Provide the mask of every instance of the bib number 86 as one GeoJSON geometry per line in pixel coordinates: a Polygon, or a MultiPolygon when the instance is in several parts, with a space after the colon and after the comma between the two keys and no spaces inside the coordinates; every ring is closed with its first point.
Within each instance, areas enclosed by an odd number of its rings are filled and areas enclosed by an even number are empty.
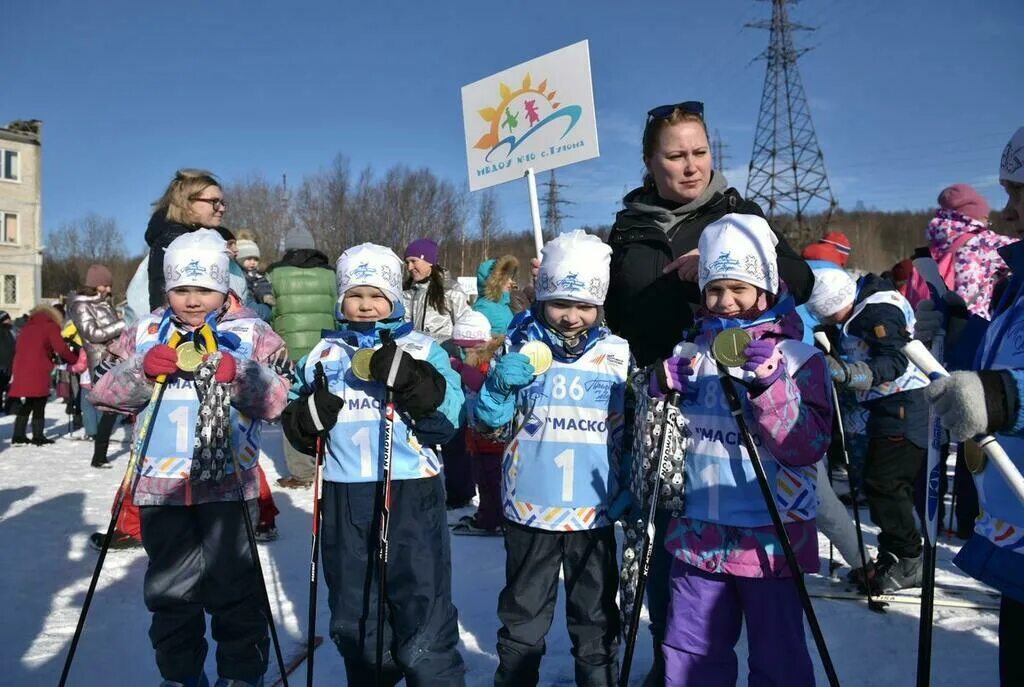
{"type": "Polygon", "coordinates": [[[578,377],[573,377],[571,382],[567,382],[565,375],[555,375],[552,380],[552,397],[556,400],[562,400],[567,397],[575,401],[579,401],[583,399],[586,393],[586,390],[578,377]]]}

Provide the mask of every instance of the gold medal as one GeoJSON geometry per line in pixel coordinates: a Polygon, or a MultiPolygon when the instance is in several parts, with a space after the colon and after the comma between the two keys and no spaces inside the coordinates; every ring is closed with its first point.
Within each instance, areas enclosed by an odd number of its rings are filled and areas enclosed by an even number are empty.
{"type": "Polygon", "coordinates": [[[176,349],[177,357],[177,366],[182,371],[190,373],[194,372],[202,362],[205,354],[205,352],[197,348],[195,342],[189,341],[178,345],[176,349]]]}
{"type": "Polygon", "coordinates": [[[987,465],[987,458],[982,450],[975,441],[969,440],[964,443],[964,456],[966,465],[971,474],[979,474],[984,470],[987,465]]]}
{"type": "Polygon", "coordinates": [[[530,361],[535,376],[543,374],[549,370],[553,362],[553,357],[550,348],[543,342],[538,340],[534,340],[526,343],[520,348],[519,353],[526,356],[530,361]]]}
{"type": "Polygon", "coordinates": [[[351,369],[356,378],[367,382],[371,381],[370,361],[375,351],[372,349],[365,348],[357,350],[351,359],[351,369]]]}
{"type": "Polygon", "coordinates": [[[744,330],[740,328],[731,328],[723,331],[716,336],[712,344],[712,355],[717,362],[727,367],[739,367],[746,363],[747,359],[743,352],[752,340],[750,335],[744,330]]]}

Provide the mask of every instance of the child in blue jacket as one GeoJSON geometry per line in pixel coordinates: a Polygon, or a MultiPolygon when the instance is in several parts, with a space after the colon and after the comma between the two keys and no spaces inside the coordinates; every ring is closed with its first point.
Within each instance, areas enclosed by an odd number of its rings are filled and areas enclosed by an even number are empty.
{"type": "Polygon", "coordinates": [[[617,477],[623,440],[625,387],[630,364],[629,344],[600,325],[609,279],[610,248],[596,237],[576,231],[560,235],[544,247],[533,308],[518,315],[510,324],[505,353],[490,370],[477,400],[476,419],[483,429],[506,433],[507,443],[503,457],[503,507],[505,519],[506,585],[499,598],[498,668],[494,685],[522,687],[537,684],[545,637],[553,617],[560,571],[564,574],[567,622],[578,685],[614,685],[617,677],[618,612],[616,607],[617,567],[614,528],[608,510],[618,493],[617,477]],[[535,370],[528,357],[518,352],[527,343],[544,342],[555,359],[548,370],[535,370]]]}
{"type": "Polygon", "coordinates": [[[328,334],[296,365],[295,400],[286,408],[283,423],[286,436],[298,450],[312,455],[319,428],[327,432],[322,508],[322,558],[331,611],[331,635],[343,656],[349,685],[372,685],[375,679],[377,632],[385,633],[384,685],[395,685],[404,678],[409,685],[464,686],[464,664],[458,652],[458,615],[451,599],[451,562],[441,458],[436,448],[454,436],[464,399],[458,378],[441,346],[403,321],[400,259],[389,249],[367,242],[343,252],[337,263],[340,328],[328,334]],[[395,414],[391,471],[392,485],[385,627],[377,627],[377,548],[383,474],[382,458],[384,382],[392,375],[395,414]],[[370,365],[371,381],[359,380],[352,368],[353,356],[361,349],[375,349],[370,365]],[[316,366],[323,365],[328,388],[316,389],[316,366]]]}

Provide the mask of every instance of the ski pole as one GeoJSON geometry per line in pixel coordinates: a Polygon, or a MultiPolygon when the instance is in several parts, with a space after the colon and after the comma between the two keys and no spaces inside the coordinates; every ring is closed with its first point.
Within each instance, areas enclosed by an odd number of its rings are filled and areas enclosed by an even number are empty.
{"type": "MultiPolygon", "coordinates": [[[[310,568],[309,611],[307,634],[307,687],[313,687],[313,666],[315,647],[315,636],[318,574],[319,536],[321,521],[320,508],[323,464],[325,459],[326,433],[318,424],[319,431],[316,441],[315,473],[313,489],[312,538],[311,545],[310,568]]],[[[315,386],[316,390],[327,389],[327,381],[322,363],[317,361],[315,371],[315,386]]],[[[312,415],[315,421],[319,423],[319,416],[314,411],[312,415]]]]}
{"type": "MultiPolygon", "coordinates": [[[[379,587],[378,592],[375,679],[378,687],[383,684],[384,630],[389,535],[391,488],[391,470],[394,428],[395,405],[393,390],[403,353],[401,349],[396,347],[385,385],[384,429],[382,459],[383,479],[379,525],[378,562],[379,587]]],[[[387,330],[382,330],[381,335],[382,342],[386,344],[391,339],[387,330]]]]}
{"type": "Polygon", "coordinates": [[[836,687],[840,684],[805,584],[802,573],[780,515],[757,448],[744,418],[741,401],[732,380],[722,363],[717,362],[719,380],[731,412],[736,422],[754,470],[775,530],[782,546],[787,564],[793,576],[802,605],[830,685],[836,687]]]}
{"type": "MultiPolygon", "coordinates": [[[[867,596],[868,608],[873,611],[884,614],[887,603],[873,599],[868,574],[868,568],[860,516],[858,489],[850,461],[840,403],[838,393],[834,383],[830,382],[830,387],[834,414],[839,429],[838,436],[842,454],[849,476],[850,495],[853,503],[853,511],[858,545],[864,578],[864,584],[867,596]]],[[[814,336],[816,343],[826,354],[830,354],[831,348],[829,340],[823,332],[816,332],[814,336]]]]}
{"type": "MultiPolygon", "coordinates": [[[[83,631],[86,619],[108,549],[126,496],[130,493],[134,496],[136,482],[135,477],[136,468],[144,459],[150,437],[150,424],[162,397],[165,388],[167,375],[159,375],[155,381],[154,388],[139,431],[138,449],[131,452],[126,469],[117,493],[105,537],[96,562],[90,583],[62,671],[58,687],[64,687],[83,631]]],[[[167,345],[174,348],[180,340],[180,334],[176,331],[171,334],[167,345]]]]}
{"type": "MultiPolygon", "coordinates": [[[[662,471],[667,460],[670,445],[667,437],[670,419],[669,407],[678,404],[678,393],[672,392],[666,396],[664,417],[661,424],[657,462],[654,466],[653,483],[650,493],[650,500],[641,548],[639,568],[633,604],[626,632],[623,659],[618,683],[620,687],[627,687],[633,658],[647,580],[653,555],[653,542],[655,534],[655,520],[661,491],[662,471]]],[[[638,460],[640,456],[634,456],[634,460],[638,460]]]]}
{"type": "MultiPolygon", "coordinates": [[[[934,621],[934,596],[938,527],[939,482],[944,461],[940,457],[943,440],[943,431],[940,419],[933,409],[929,409],[929,438],[927,450],[925,511],[924,515],[925,535],[921,604],[920,609],[916,683],[917,687],[927,687],[930,683],[933,619],[934,621]]],[[[944,336],[936,335],[933,340],[931,353],[937,361],[944,357],[944,336]]]]}
{"type": "MultiPolygon", "coordinates": [[[[993,436],[979,434],[972,438],[985,455],[995,466],[1020,502],[1024,505],[1024,479],[1003,448],[993,436]]],[[[945,369],[924,346],[920,341],[913,340],[901,349],[911,362],[923,371],[930,379],[934,380],[949,375],[945,369]]]]}
{"type": "MultiPolygon", "coordinates": [[[[246,530],[252,563],[261,585],[267,618],[283,686],[288,687],[287,674],[274,619],[255,537],[255,531],[244,492],[242,481],[242,472],[236,451],[229,449],[238,489],[239,501],[246,530]]],[[[209,325],[205,324],[195,331],[194,336],[197,340],[201,337],[205,343],[207,353],[219,352],[215,334],[209,325]]]]}

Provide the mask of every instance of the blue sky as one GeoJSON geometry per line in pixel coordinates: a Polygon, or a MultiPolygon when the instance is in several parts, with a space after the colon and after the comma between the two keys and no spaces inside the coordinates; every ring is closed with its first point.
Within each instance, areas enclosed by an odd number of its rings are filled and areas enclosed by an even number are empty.
{"type": "MultiPolygon", "coordinates": [[[[295,182],[344,153],[355,167],[425,166],[467,188],[460,86],[584,38],[590,43],[601,157],[561,169],[563,195],[574,202],[565,225],[610,223],[625,191],[636,185],[642,173],[639,141],[647,108],[688,99],[704,99],[710,128],[718,131],[726,146],[725,175],[743,190],[764,77],[764,62],[752,61],[766,46],[769,34],[743,25],[770,16],[770,3],[741,0],[657,3],[589,2],[263,2],[236,0],[162,3],[52,1],[22,4],[0,24],[0,120],[44,119],[44,227],[48,231],[89,212],[115,217],[131,248],[139,251],[150,208],[177,167],[208,167],[228,182],[254,174],[295,182]]],[[[800,59],[800,68],[833,191],[843,208],[860,202],[883,209],[930,208],[942,187],[961,180],[973,184],[998,208],[1005,201],[996,176],[1000,149],[1024,119],[1020,44],[1024,6],[1019,0],[994,0],[968,6],[952,0],[860,1],[806,0],[790,10],[792,18],[820,28],[798,36],[798,46],[816,48],[800,59]]],[[[513,182],[499,188],[506,228],[530,226],[524,183],[513,182]]]]}

